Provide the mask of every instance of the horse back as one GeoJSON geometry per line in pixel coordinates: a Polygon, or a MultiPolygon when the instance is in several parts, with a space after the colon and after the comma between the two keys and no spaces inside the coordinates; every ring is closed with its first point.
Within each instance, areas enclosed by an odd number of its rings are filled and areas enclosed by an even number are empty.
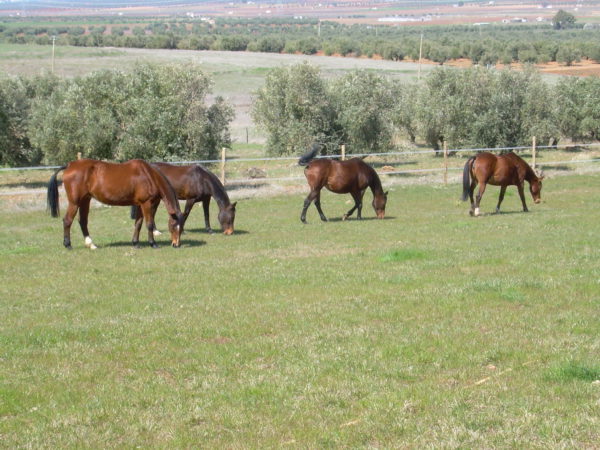
{"type": "Polygon", "coordinates": [[[473,176],[481,183],[482,182],[493,185],[501,186],[516,185],[522,183],[525,172],[526,163],[519,157],[513,153],[497,156],[488,152],[483,152],[478,154],[473,164],[472,171],[473,176]]]}
{"type": "Polygon", "coordinates": [[[63,177],[63,182],[69,198],[76,201],[85,197],[90,196],[103,203],[114,205],[128,205],[143,202],[160,194],[155,178],[156,172],[149,164],[141,160],[131,160],[121,164],[94,160],[83,159],[71,162],[65,170],[63,177]]]}
{"type": "Polygon", "coordinates": [[[327,184],[327,188],[333,192],[342,193],[346,193],[365,190],[371,183],[374,173],[374,169],[368,165],[360,158],[354,158],[344,161],[332,161],[332,165],[327,184]]]}

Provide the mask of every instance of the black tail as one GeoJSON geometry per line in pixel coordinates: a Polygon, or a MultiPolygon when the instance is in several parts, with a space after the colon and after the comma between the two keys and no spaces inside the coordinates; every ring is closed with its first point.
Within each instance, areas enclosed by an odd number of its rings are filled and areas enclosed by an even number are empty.
{"type": "Polygon", "coordinates": [[[47,192],[47,207],[50,211],[52,217],[59,217],[59,198],[57,176],[60,171],[64,170],[68,166],[59,167],[51,177],[48,183],[47,192]]]}
{"type": "Polygon", "coordinates": [[[475,160],[475,156],[474,156],[470,158],[469,158],[465,164],[464,166],[463,173],[463,191],[461,199],[462,201],[466,201],[467,200],[470,188],[470,176],[471,162],[475,160]]]}
{"type": "Polygon", "coordinates": [[[306,153],[301,156],[298,162],[299,165],[304,166],[308,165],[309,162],[313,159],[314,159],[319,150],[319,145],[314,143],[310,151],[306,153]]]}
{"type": "Polygon", "coordinates": [[[130,212],[130,218],[134,220],[137,218],[138,211],[140,210],[140,207],[136,205],[131,205],[130,212]]]}

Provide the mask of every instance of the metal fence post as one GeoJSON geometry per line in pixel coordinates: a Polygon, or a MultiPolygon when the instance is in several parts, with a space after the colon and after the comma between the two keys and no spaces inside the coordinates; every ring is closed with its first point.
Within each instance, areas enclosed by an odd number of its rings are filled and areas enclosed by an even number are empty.
{"type": "Polygon", "coordinates": [[[536,138],[537,137],[533,136],[532,141],[532,167],[535,171],[536,165],[536,138]]]}
{"type": "Polygon", "coordinates": [[[346,148],[345,144],[342,144],[341,147],[341,160],[344,161],[345,159],[346,148]]]}
{"type": "Polygon", "coordinates": [[[444,184],[447,185],[448,167],[448,150],[447,143],[444,139],[443,145],[444,165],[444,184]]]}
{"type": "Polygon", "coordinates": [[[226,148],[224,147],[222,148],[221,159],[221,181],[224,186],[225,184],[225,174],[226,154],[226,148]]]}

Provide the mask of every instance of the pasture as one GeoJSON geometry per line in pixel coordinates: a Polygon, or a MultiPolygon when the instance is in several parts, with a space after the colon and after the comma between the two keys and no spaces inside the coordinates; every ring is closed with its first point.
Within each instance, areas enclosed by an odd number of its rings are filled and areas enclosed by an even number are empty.
{"type": "MultiPolygon", "coordinates": [[[[321,223],[313,205],[308,212],[308,225],[301,225],[299,217],[305,194],[239,200],[234,236],[204,234],[201,207],[193,209],[180,249],[171,249],[166,234],[159,238],[160,249],[130,247],[132,225],[125,207],[96,207],[90,213],[90,231],[99,250],[86,250],[77,224],[72,225],[73,251],[62,248],[62,223],[41,211],[15,210],[4,205],[0,212],[0,304],[3,316],[0,327],[0,438],[4,447],[204,447],[208,448],[439,447],[567,447],[594,448],[600,439],[600,318],[598,314],[600,285],[600,175],[553,177],[545,182],[541,205],[533,205],[528,193],[529,214],[522,213],[515,187],[509,188],[501,214],[492,214],[499,190],[490,186],[482,202],[483,217],[469,218],[467,204],[459,202],[460,186],[391,186],[385,221],[374,220],[370,191],[365,195],[364,221],[338,220],[348,209],[349,197],[323,192],[322,205],[331,222],[321,223]]],[[[156,222],[164,229],[167,218],[161,206],[156,222]]]]}

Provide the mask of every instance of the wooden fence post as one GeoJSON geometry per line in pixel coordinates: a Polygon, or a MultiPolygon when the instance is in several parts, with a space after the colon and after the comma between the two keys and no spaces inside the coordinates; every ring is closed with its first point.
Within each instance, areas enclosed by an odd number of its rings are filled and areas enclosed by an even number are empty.
{"type": "Polygon", "coordinates": [[[224,147],[222,148],[221,161],[221,176],[220,178],[223,185],[225,185],[225,174],[226,154],[226,148],[224,147]]]}
{"type": "Polygon", "coordinates": [[[345,144],[342,144],[341,147],[341,160],[344,161],[345,159],[345,152],[346,148],[345,144]]]}
{"type": "Polygon", "coordinates": [[[535,171],[536,165],[536,138],[537,137],[533,136],[532,141],[532,167],[535,171]]]}
{"type": "Polygon", "coordinates": [[[82,159],[82,154],[81,152],[77,152],[77,158],[78,160],[82,159]]]}
{"type": "Polygon", "coordinates": [[[448,150],[447,143],[444,139],[443,145],[444,165],[444,184],[447,185],[448,167],[448,150]]]}

